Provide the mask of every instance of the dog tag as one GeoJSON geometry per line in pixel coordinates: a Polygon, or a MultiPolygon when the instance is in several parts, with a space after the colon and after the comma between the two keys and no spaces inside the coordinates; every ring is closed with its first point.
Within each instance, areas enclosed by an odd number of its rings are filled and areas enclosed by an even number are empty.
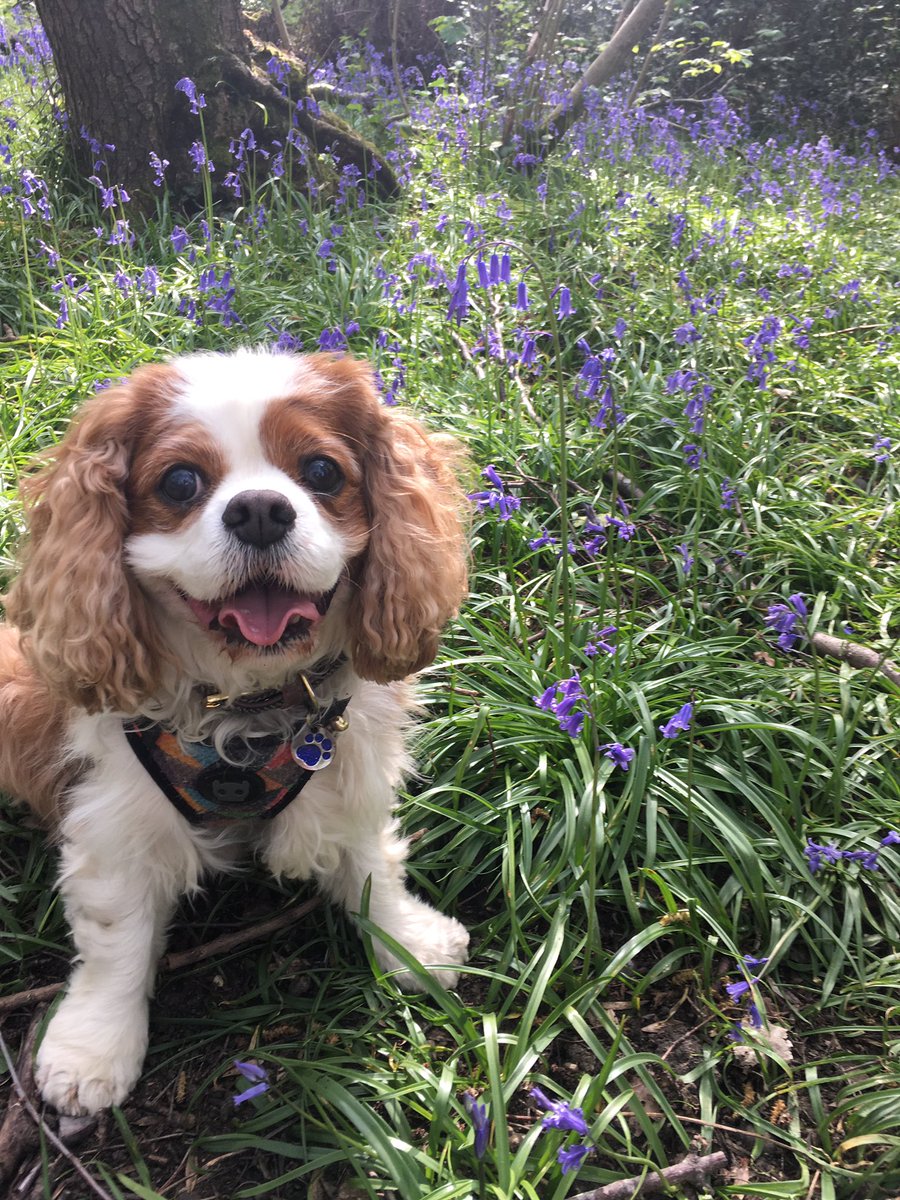
{"type": "Polygon", "coordinates": [[[334,755],[334,739],[325,728],[306,725],[291,739],[291,752],[294,759],[299,765],[309,771],[317,771],[329,766],[334,755]]]}

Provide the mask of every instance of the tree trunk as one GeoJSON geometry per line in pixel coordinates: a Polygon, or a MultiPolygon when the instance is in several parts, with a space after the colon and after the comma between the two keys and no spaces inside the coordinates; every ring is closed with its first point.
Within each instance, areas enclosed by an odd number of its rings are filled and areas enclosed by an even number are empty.
{"type": "Polygon", "coordinates": [[[524,144],[533,153],[543,147],[545,153],[551,150],[583,111],[586,88],[599,87],[622,72],[632,60],[634,46],[651,30],[663,11],[666,0],[639,0],[626,19],[620,21],[611,39],[563,101],[543,121],[535,132],[518,132],[524,144]]]}
{"type": "Polygon", "coordinates": [[[165,180],[175,196],[200,192],[197,168],[189,153],[192,143],[203,141],[219,182],[232,166],[228,160],[228,143],[249,128],[261,146],[283,137],[294,123],[317,150],[330,144],[340,159],[378,168],[374,183],[384,195],[396,191],[396,179],[371,146],[336,119],[295,109],[295,102],[307,95],[302,65],[293,59],[290,101],[264,70],[254,65],[254,52],[269,55],[245,30],[239,0],[36,0],[37,10],[49,40],[65,97],[75,158],[86,174],[94,174],[96,157],[86,136],[100,143],[109,183],[123,184],[138,204],[152,203],[154,171],[150,163],[150,152],[169,162],[165,180]],[[199,115],[175,85],[186,76],[207,99],[199,115]]]}

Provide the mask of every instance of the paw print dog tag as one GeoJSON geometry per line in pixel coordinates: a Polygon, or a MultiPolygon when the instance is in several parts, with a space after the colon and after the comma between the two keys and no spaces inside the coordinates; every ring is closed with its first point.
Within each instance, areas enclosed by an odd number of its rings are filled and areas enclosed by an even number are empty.
{"type": "Polygon", "coordinates": [[[296,763],[309,771],[318,771],[328,766],[334,757],[334,740],[324,730],[305,726],[291,741],[291,751],[296,763]]]}

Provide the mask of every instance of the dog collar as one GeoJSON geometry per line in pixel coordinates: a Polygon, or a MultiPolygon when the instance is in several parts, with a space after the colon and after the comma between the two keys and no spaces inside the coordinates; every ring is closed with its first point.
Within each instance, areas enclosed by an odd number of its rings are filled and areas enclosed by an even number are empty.
{"type": "Polygon", "coordinates": [[[313,711],[319,706],[313,690],[347,662],[346,656],[342,655],[323,660],[307,672],[301,672],[281,689],[269,689],[254,693],[241,693],[233,697],[229,694],[204,692],[204,708],[209,711],[227,708],[237,712],[248,713],[264,711],[274,708],[284,708],[304,706],[313,711]]]}
{"type": "Polygon", "coordinates": [[[343,714],[350,698],[334,701],[328,708],[300,721],[289,741],[276,737],[256,738],[249,762],[238,766],[222,758],[213,746],[205,742],[182,743],[175,733],[158,724],[144,726],[130,722],[125,724],[124,733],[137,759],[173,806],[192,824],[253,819],[271,819],[288,806],[318,770],[327,767],[334,757],[336,734],[348,726],[343,714]]]}

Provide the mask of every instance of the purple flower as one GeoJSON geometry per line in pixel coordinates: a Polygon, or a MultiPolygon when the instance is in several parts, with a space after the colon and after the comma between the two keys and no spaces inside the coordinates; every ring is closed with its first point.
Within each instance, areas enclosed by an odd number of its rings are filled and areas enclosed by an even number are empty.
{"type": "Polygon", "coordinates": [[[534,703],[544,711],[551,712],[556,716],[560,729],[574,739],[581,734],[588,713],[578,706],[586,699],[577,670],[569,679],[549,685],[541,695],[533,697],[534,703]]]}
{"type": "Polygon", "coordinates": [[[843,860],[860,862],[863,868],[871,871],[875,871],[879,870],[879,850],[861,850],[845,850],[840,853],[843,860]]]}
{"type": "Polygon", "coordinates": [[[705,453],[700,447],[692,443],[686,443],[683,447],[683,452],[685,464],[690,470],[698,470],[705,453]]]}
{"type": "Polygon", "coordinates": [[[808,610],[804,596],[800,593],[793,593],[788,598],[788,602],[801,618],[806,619],[808,616],[808,610]]]}
{"type": "Polygon", "coordinates": [[[887,846],[896,844],[900,844],[900,835],[897,831],[891,830],[881,839],[880,844],[882,846],[887,846]]]}
{"type": "Polygon", "coordinates": [[[161,186],[163,182],[165,170],[170,164],[168,159],[161,159],[159,155],[152,151],[149,154],[149,162],[154,171],[153,185],[157,187],[161,186]]]}
{"type": "Polygon", "coordinates": [[[693,716],[693,702],[687,702],[680,708],[678,712],[662,725],[658,727],[664,738],[669,739],[674,739],[682,732],[690,732],[693,716]]]}
{"type": "Polygon", "coordinates": [[[798,620],[805,619],[809,613],[802,594],[797,593],[788,597],[788,605],[782,604],[771,605],[764,620],[769,629],[779,634],[777,641],[778,647],[785,651],[790,651],[802,633],[795,631],[798,620]]]}
{"type": "Polygon", "coordinates": [[[188,153],[194,165],[193,169],[193,173],[198,174],[205,168],[209,174],[215,173],[215,167],[211,160],[208,159],[205,148],[202,142],[198,141],[194,141],[190,147],[188,153]]]}
{"type": "Polygon", "coordinates": [[[755,967],[764,965],[769,962],[769,957],[755,957],[751,955],[743,955],[742,958],[743,963],[749,967],[755,967]]]}
{"type": "Polygon", "coordinates": [[[615,655],[617,648],[613,640],[619,630],[614,626],[608,626],[598,631],[594,631],[590,634],[590,638],[585,647],[585,654],[593,658],[600,650],[609,655],[615,655]]]}
{"type": "Polygon", "coordinates": [[[599,750],[618,767],[627,772],[631,763],[635,756],[635,751],[617,742],[598,747],[599,750]]]}
{"type": "Polygon", "coordinates": [[[563,319],[574,314],[576,310],[572,307],[570,288],[561,285],[558,292],[558,308],[557,315],[558,319],[563,319]]]}
{"type": "Polygon", "coordinates": [[[517,311],[526,311],[530,308],[526,284],[524,280],[518,283],[516,297],[516,306],[517,311]]]}
{"type": "Polygon", "coordinates": [[[751,985],[759,983],[759,978],[755,977],[750,980],[742,980],[731,984],[727,984],[725,989],[729,996],[734,1001],[738,1001],[749,992],[751,985]]]}
{"type": "Polygon", "coordinates": [[[206,106],[205,96],[197,90],[195,83],[189,77],[184,77],[175,84],[175,90],[184,93],[190,104],[192,113],[199,114],[200,110],[206,106]]]}
{"type": "Polygon", "coordinates": [[[490,1129],[490,1124],[487,1113],[487,1109],[485,1105],[477,1102],[476,1098],[471,1092],[466,1092],[464,1096],[464,1105],[471,1118],[474,1132],[474,1148],[477,1159],[483,1158],[487,1148],[490,1129]]]}
{"type": "Polygon", "coordinates": [[[242,1077],[251,1082],[252,1086],[233,1096],[233,1102],[235,1106],[261,1095],[269,1090],[268,1075],[266,1069],[255,1063],[234,1060],[234,1065],[242,1077]]]}
{"type": "Polygon", "coordinates": [[[182,253],[190,244],[190,237],[182,227],[175,225],[170,235],[170,240],[176,253],[182,253]]]}
{"type": "Polygon", "coordinates": [[[695,563],[694,557],[690,554],[690,548],[686,543],[682,543],[677,547],[682,557],[681,567],[684,574],[689,575],[695,563]]]}
{"type": "Polygon", "coordinates": [[[672,395],[679,391],[690,393],[699,380],[697,373],[688,369],[679,369],[667,378],[664,390],[666,394],[672,395]]]}
{"type": "Polygon", "coordinates": [[[479,513],[489,509],[496,511],[498,519],[505,521],[510,519],[515,511],[521,507],[521,500],[507,492],[502,480],[493,465],[489,465],[482,472],[483,476],[493,485],[490,489],[468,494],[467,498],[477,504],[479,513]]]}
{"type": "Polygon", "coordinates": [[[468,314],[468,286],[466,273],[467,269],[465,263],[461,263],[458,269],[455,283],[452,289],[450,302],[447,314],[447,320],[455,319],[459,326],[468,314]]]}
{"type": "Polygon", "coordinates": [[[882,463],[889,460],[892,443],[890,437],[879,437],[873,443],[873,449],[880,451],[882,452],[875,455],[875,463],[882,463]]]}
{"type": "Polygon", "coordinates": [[[541,1122],[542,1130],[555,1129],[570,1132],[575,1132],[583,1136],[588,1134],[589,1129],[584,1117],[582,1109],[562,1100],[550,1100],[539,1087],[535,1086],[531,1090],[530,1095],[535,1104],[546,1113],[541,1122]]]}
{"type": "Polygon", "coordinates": [[[734,506],[736,492],[729,478],[725,477],[720,485],[721,509],[726,510],[731,510],[734,506]]]}
{"type": "Polygon", "coordinates": [[[581,1167],[584,1159],[590,1151],[590,1147],[580,1142],[575,1142],[570,1147],[560,1147],[557,1153],[557,1160],[561,1167],[563,1176],[581,1167]]]}
{"type": "Polygon", "coordinates": [[[807,859],[809,869],[811,874],[816,874],[826,863],[833,865],[840,861],[842,856],[841,852],[834,844],[824,845],[816,843],[809,838],[803,852],[807,859]]]}
{"type": "Polygon", "coordinates": [[[693,322],[688,322],[675,329],[673,336],[676,343],[682,346],[700,341],[702,336],[695,326],[693,322]]]}
{"type": "Polygon", "coordinates": [[[544,527],[540,536],[536,538],[529,540],[528,545],[530,549],[534,550],[539,549],[552,544],[557,544],[559,539],[550,536],[544,527]]]}

